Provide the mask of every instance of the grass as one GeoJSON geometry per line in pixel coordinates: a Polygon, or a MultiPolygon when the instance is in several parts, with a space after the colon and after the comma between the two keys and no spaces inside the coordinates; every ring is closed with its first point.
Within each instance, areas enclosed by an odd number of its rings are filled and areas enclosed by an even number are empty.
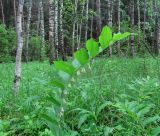
{"type": "MultiPolygon", "coordinates": [[[[84,73],[82,72],[80,76],[76,80],[67,90],[66,99],[67,106],[65,107],[64,124],[65,135],[72,136],[105,136],[109,135],[122,136],[130,136],[135,135],[139,136],[148,135],[156,135],[160,134],[160,109],[160,81],[159,77],[160,75],[157,60],[150,58],[136,58],[132,59],[126,58],[121,58],[103,59],[105,58],[96,60],[91,66],[90,70],[87,65],[84,73]]],[[[52,135],[46,124],[45,124],[40,115],[48,110],[51,105],[46,98],[51,92],[56,93],[50,82],[55,75],[55,69],[47,63],[32,62],[27,64],[22,64],[22,75],[19,95],[16,99],[12,95],[12,86],[14,71],[14,64],[0,64],[0,136],[3,135],[11,136],[18,135],[39,136],[52,135]]]]}

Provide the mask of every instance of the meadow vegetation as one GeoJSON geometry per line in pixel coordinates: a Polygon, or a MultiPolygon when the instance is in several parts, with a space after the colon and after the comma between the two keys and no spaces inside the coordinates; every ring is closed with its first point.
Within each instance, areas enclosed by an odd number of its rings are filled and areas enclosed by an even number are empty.
{"type": "MultiPolygon", "coordinates": [[[[150,57],[130,59],[132,58],[115,58],[110,59],[102,58],[95,59],[93,63],[90,63],[91,68],[86,64],[85,69],[75,81],[67,87],[66,102],[63,125],[65,131],[65,135],[72,136],[80,135],[89,136],[102,136],[113,135],[120,136],[149,135],[154,136],[160,133],[159,123],[160,119],[160,99],[159,68],[157,64],[158,60],[150,57]]],[[[51,83],[56,74],[54,67],[49,65],[48,62],[41,63],[37,62],[31,62],[28,64],[22,64],[22,76],[19,97],[13,97],[12,92],[14,64],[10,63],[2,64],[0,66],[1,71],[0,72],[0,97],[0,135],[4,136],[23,135],[33,136],[35,135],[48,136],[53,136],[46,124],[41,118],[41,114],[45,113],[47,110],[51,110],[51,106],[55,106],[48,99],[49,96],[56,94],[56,90],[51,83]]]]}

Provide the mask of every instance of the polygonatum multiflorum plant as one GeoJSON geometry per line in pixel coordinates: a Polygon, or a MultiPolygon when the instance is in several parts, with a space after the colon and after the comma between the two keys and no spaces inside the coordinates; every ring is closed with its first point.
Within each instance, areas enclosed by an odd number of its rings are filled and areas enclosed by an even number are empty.
{"type": "Polygon", "coordinates": [[[72,61],[65,62],[63,61],[56,61],[54,62],[54,66],[57,71],[58,75],[58,77],[53,80],[55,81],[52,81],[53,86],[60,90],[61,94],[60,92],[59,98],[58,100],[52,97],[51,96],[48,100],[52,102],[60,110],[55,110],[58,111],[55,115],[51,114],[43,115],[43,117],[46,121],[54,135],[59,136],[64,134],[61,133],[63,133],[61,129],[61,120],[63,117],[64,107],[63,109],[65,102],[65,89],[68,85],[73,79],[73,77],[77,76],[78,75],[77,72],[82,68],[89,62],[99,54],[112,45],[118,41],[119,41],[126,38],[132,34],[128,32],[124,33],[121,33],[113,34],[111,30],[108,26],[105,26],[102,30],[102,31],[99,37],[99,41],[96,41],[96,40],[92,38],[86,41],[86,47],[79,50],[75,52],[72,61]]]}

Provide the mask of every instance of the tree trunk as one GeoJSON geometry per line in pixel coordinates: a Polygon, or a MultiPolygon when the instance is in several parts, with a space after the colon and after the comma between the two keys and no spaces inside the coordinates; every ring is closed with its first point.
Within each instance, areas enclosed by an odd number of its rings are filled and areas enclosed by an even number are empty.
{"type": "Polygon", "coordinates": [[[75,47],[75,32],[76,28],[77,16],[77,10],[78,0],[75,0],[74,8],[75,7],[73,14],[73,24],[72,37],[72,55],[74,53],[75,47]]]}
{"type": "MultiPolygon", "coordinates": [[[[131,5],[131,24],[133,31],[134,29],[134,21],[135,23],[134,16],[134,12],[135,8],[134,4],[134,0],[130,1],[132,2],[131,5]]],[[[131,38],[131,52],[132,56],[135,56],[135,52],[134,39],[134,35],[132,35],[131,38]]]]}
{"type": "Polygon", "coordinates": [[[16,0],[14,0],[13,3],[14,12],[14,16],[15,20],[14,18],[15,22],[15,28],[16,26],[16,19],[17,15],[16,10],[16,0]]]}
{"type": "Polygon", "coordinates": [[[55,27],[54,19],[55,15],[54,9],[55,11],[54,7],[55,9],[54,4],[54,0],[50,0],[49,3],[49,60],[50,64],[53,64],[55,59],[56,59],[57,54],[56,56],[55,45],[55,38],[54,40],[55,36],[54,38],[55,31],[54,33],[55,27]]]}
{"type": "MultiPolygon", "coordinates": [[[[79,40],[79,22],[77,20],[76,29],[76,44],[78,44],[79,40]]],[[[78,50],[78,46],[77,45],[76,50],[78,50]]]]}
{"type": "Polygon", "coordinates": [[[96,28],[97,33],[97,37],[100,35],[101,31],[102,24],[101,17],[101,1],[100,0],[96,0],[96,8],[97,14],[96,18],[97,22],[97,30],[96,28]]]}
{"type": "Polygon", "coordinates": [[[43,4],[42,0],[41,0],[39,4],[41,5],[39,5],[40,7],[40,27],[41,39],[41,43],[40,56],[40,61],[42,61],[43,62],[45,58],[45,38],[44,25],[44,15],[43,4]]]}
{"type": "Polygon", "coordinates": [[[60,0],[60,40],[59,38],[60,42],[60,45],[61,49],[62,59],[63,61],[66,60],[66,57],[64,45],[64,36],[63,23],[63,10],[64,6],[63,8],[64,4],[63,6],[63,0],[60,0]]]}
{"type": "Polygon", "coordinates": [[[29,0],[28,5],[28,16],[27,23],[26,34],[27,32],[26,37],[26,61],[28,62],[29,57],[28,59],[29,56],[28,53],[28,47],[30,35],[30,26],[31,20],[32,6],[32,0],[29,0]]]}
{"type": "Polygon", "coordinates": [[[147,2],[148,1],[144,0],[144,14],[143,27],[144,38],[144,42],[146,37],[145,31],[146,27],[146,10],[147,2]]]}
{"type": "MultiPolygon", "coordinates": [[[[94,18],[93,12],[91,18],[90,31],[90,37],[93,38],[93,16],[94,18]]],[[[94,0],[92,0],[92,10],[94,10],[94,0]]]]}
{"type": "Polygon", "coordinates": [[[154,34],[155,32],[154,37],[155,40],[154,41],[154,51],[156,55],[159,55],[160,53],[160,16],[158,14],[158,4],[156,0],[154,0],[154,13],[155,23],[155,27],[154,34]]]}
{"type": "Polygon", "coordinates": [[[3,7],[3,3],[2,0],[0,0],[1,9],[2,19],[3,24],[5,24],[4,13],[3,7]]]}
{"type": "Polygon", "coordinates": [[[157,53],[159,56],[160,52],[160,15],[158,18],[157,32],[157,53]]]}
{"type": "Polygon", "coordinates": [[[59,53],[58,51],[59,45],[58,31],[58,26],[59,28],[58,21],[58,0],[55,0],[55,41],[56,55],[57,55],[56,58],[60,57],[59,56],[58,52],[59,53]]]}
{"type": "Polygon", "coordinates": [[[82,28],[83,20],[84,8],[85,4],[85,0],[83,0],[82,11],[81,15],[82,13],[82,15],[79,26],[79,33],[78,46],[77,50],[81,48],[80,46],[81,44],[81,40],[82,28]]]}
{"type": "MultiPolygon", "coordinates": [[[[118,1],[118,31],[120,34],[121,24],[121,7],[120,9],[121,5],[121,1],[119,0],[118,1]]],[[[117,47],[118,56],[121,56],[120,46],[120,42],[118,40],[117,47]]]]}
{"type": "Polygon", "coordinates": [[[18,8],[17,17],[16,29],[17,37],[17,48],[16,57],[15,72],[14,87],[14,95],[15,97],[18,93],[19,88],[20,84],[21,74],[21,58],[22,54],[23,42],[23,38],[22,33],[23,35],[22,28],[22,16],[23,12],[24,0],[19,0],[19,4],[18,8]]]}
{"type": "Polygon", "coordinates": [[[40,3],[39,1],[38,11],[37,15],[38,14],[37,18],[38,16],[37,21],[37,28],[36,35],[39,36],[40,23],[40,3]]]}
{"type": "MultiPolygon", "coordinates": [[[[112,27],[112,15],[113,5],[111,4],[113,4],[112,1],[113,0],[108,0],[108,25],[111,29],[112,27]]],[[[113,53],[112,49],[112,46],[110,46],[109,49],[109,56],[112,57],[112,51],[113,53]]]]}
{"type": "Polygon", "coordinates": [[[86,20],[85,33],[85,41],[87,41],[88,35],[88,21],[89,7],[89,2],[90,1],[86,0],[86,13],[85,17],[86,15],[86,20]]]}
{"type": "Polygon", "coordinates": [[[141,47],[141,42],[140,44],[141,38],[141,34],[140,36],[141,30],[141,20],[140,7],[140,2],[141,1],[137,0],[137,5],[138,19],[138,53],[140,51],[141,47]]]}

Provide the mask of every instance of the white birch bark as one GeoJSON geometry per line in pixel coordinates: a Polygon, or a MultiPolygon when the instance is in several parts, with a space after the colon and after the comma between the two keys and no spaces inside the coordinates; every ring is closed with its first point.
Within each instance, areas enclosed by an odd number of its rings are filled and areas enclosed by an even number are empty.
{"type": "Polygon", "coordinates": [[[17,37],[17,47],[15,67],[15,72],[14,87],[14,92],[13,92],[15,96],[18,94],[19,86],[20,86],[21,72],[21,59],[22,53],[23,43],[22,28],[22,16],[23,12],[24,0],[19,0],[19,4],[18,8],[17,17],[16,29],[17,37]]]}
{"type": "Polygon", "coordinates": [[[60,39],[60,44],[61,50],[62,60],[66,60],[65,50],[64,45],[64,34],[63,21],[63,7],[64,9],[63,5],[64,7],[63,2],[65,1],[61,0],[60,1],[60,37],[59,41],[60,39]]]}
{"type": "Polygon", "coordinates": [[[41,0],[39,4],[40,4],[40,28],[41,42],[40,58],[40,61],[44,61],[45,57],[45,38],[44,25],[44,15],[43,4],[42,0],[41,0]]]}
{"type": "Polygon", "coordinates": [[[141,1],[137,0],[137,5],[138,19],[138,51],[140,51],[141,45],[140,41],[141,39],[140,33],[141,31],[141,27],[140,29],[141,25],[141,20],[140,7],[140,2],[141,1]]]}
{"type": "Polygon", "coordinates": [[[77,10],[78,0],[75,0],[74,6],[75,8],[74,7],[73,18],[73,24],[72,37],[72,55],[74,53],[75,47],[75,32],[76,28],[77,16],[77,10]]]}
{"type": "MultiPolygon", "coordinates": [[[[112,0],[108,0],[108,24],[111,29],[112,27],[112,15],[113,5],[111,4],[113,4],[112,0]]],[[[109,56],[112,57],[112,51],[113,53],[112,49],[112,46],[110,46],[109,49],[109,56]]]]}
{"type": "Polygon", "coordinates": [[[28,48],[29,41],[30,35],[30,27],[31,19],[32,5],[32,0],[29,0],[28,5],[28,15],[27,22],[26,35],[26,59],[27,63],[29,58],[27,57],[29,57],[28,52],[29,49],[28,48]]]}
{"type": "Polygon", "coordinates": [[[59,16],[58,11],[58,0],[55,0],[55,41],[56,55],[57,55],[56,58],[58,58],[59,54],[58,47],[59,49],[59,44],[58,31],[58,26],[59,28],[58,21],[58,14],[59,16]]]}
{"type": "Polygon", "coordinates": [[[37,36],[39,36],[39,32],[40,24],[40,2],[37,4],[39,5],[38,7],[38,11],[37,15],[38,13],[37,20],[37,31],[36,32],[37,36]]]}
{"type": "Polygon", "coordinates": [[[55,28],[55,24],[54,20],[55,14],[54,9],[55,11],[54,7],[55,9],[54,4],[54,0],[50,0],[49,3],[49,60],[50,64],[53,64],[55,59],[56,59],[56,55],[57,57],[55,50],[55,38],[54,40],[55,36],[55,31],[54,33],[55,28]]]}
{"type": "Polygon", "coordinates": [[[85,4],[85,0],[83,0],[82,11],[81,15],[82,13],[82,17],[80,21],[79,28],[79,34],[78,45],[77,50],[80,49],[81,41],[82,28],[83,20],[84,8],[85,4]]]}
{"type": "Polygon", "coordinates": [[[89,0],[86,0],[86,13],[85,17],[86,15],[86,20],[85,33],[85,41],[87,41],[88,35],[88,20],[89,16],[88,18],[89,10],[89,0]]]}
{"type": "Polygon", "coordinates": [[[5,24],[4,13],[2,0],[0,0],[1,9],[2,19],[3,24],[5,24]]]}
{"type": "MultiPolygon", "coordinates": [[[[121,24],[121,7],[120,9],[121,5],[121,0],[118,0],[118,31],[120,34],[121,24]]],[[[117,47],[117,51],[119,56],[121,56],[120,46],[120,42],[118,40],[117,47]]]]}

